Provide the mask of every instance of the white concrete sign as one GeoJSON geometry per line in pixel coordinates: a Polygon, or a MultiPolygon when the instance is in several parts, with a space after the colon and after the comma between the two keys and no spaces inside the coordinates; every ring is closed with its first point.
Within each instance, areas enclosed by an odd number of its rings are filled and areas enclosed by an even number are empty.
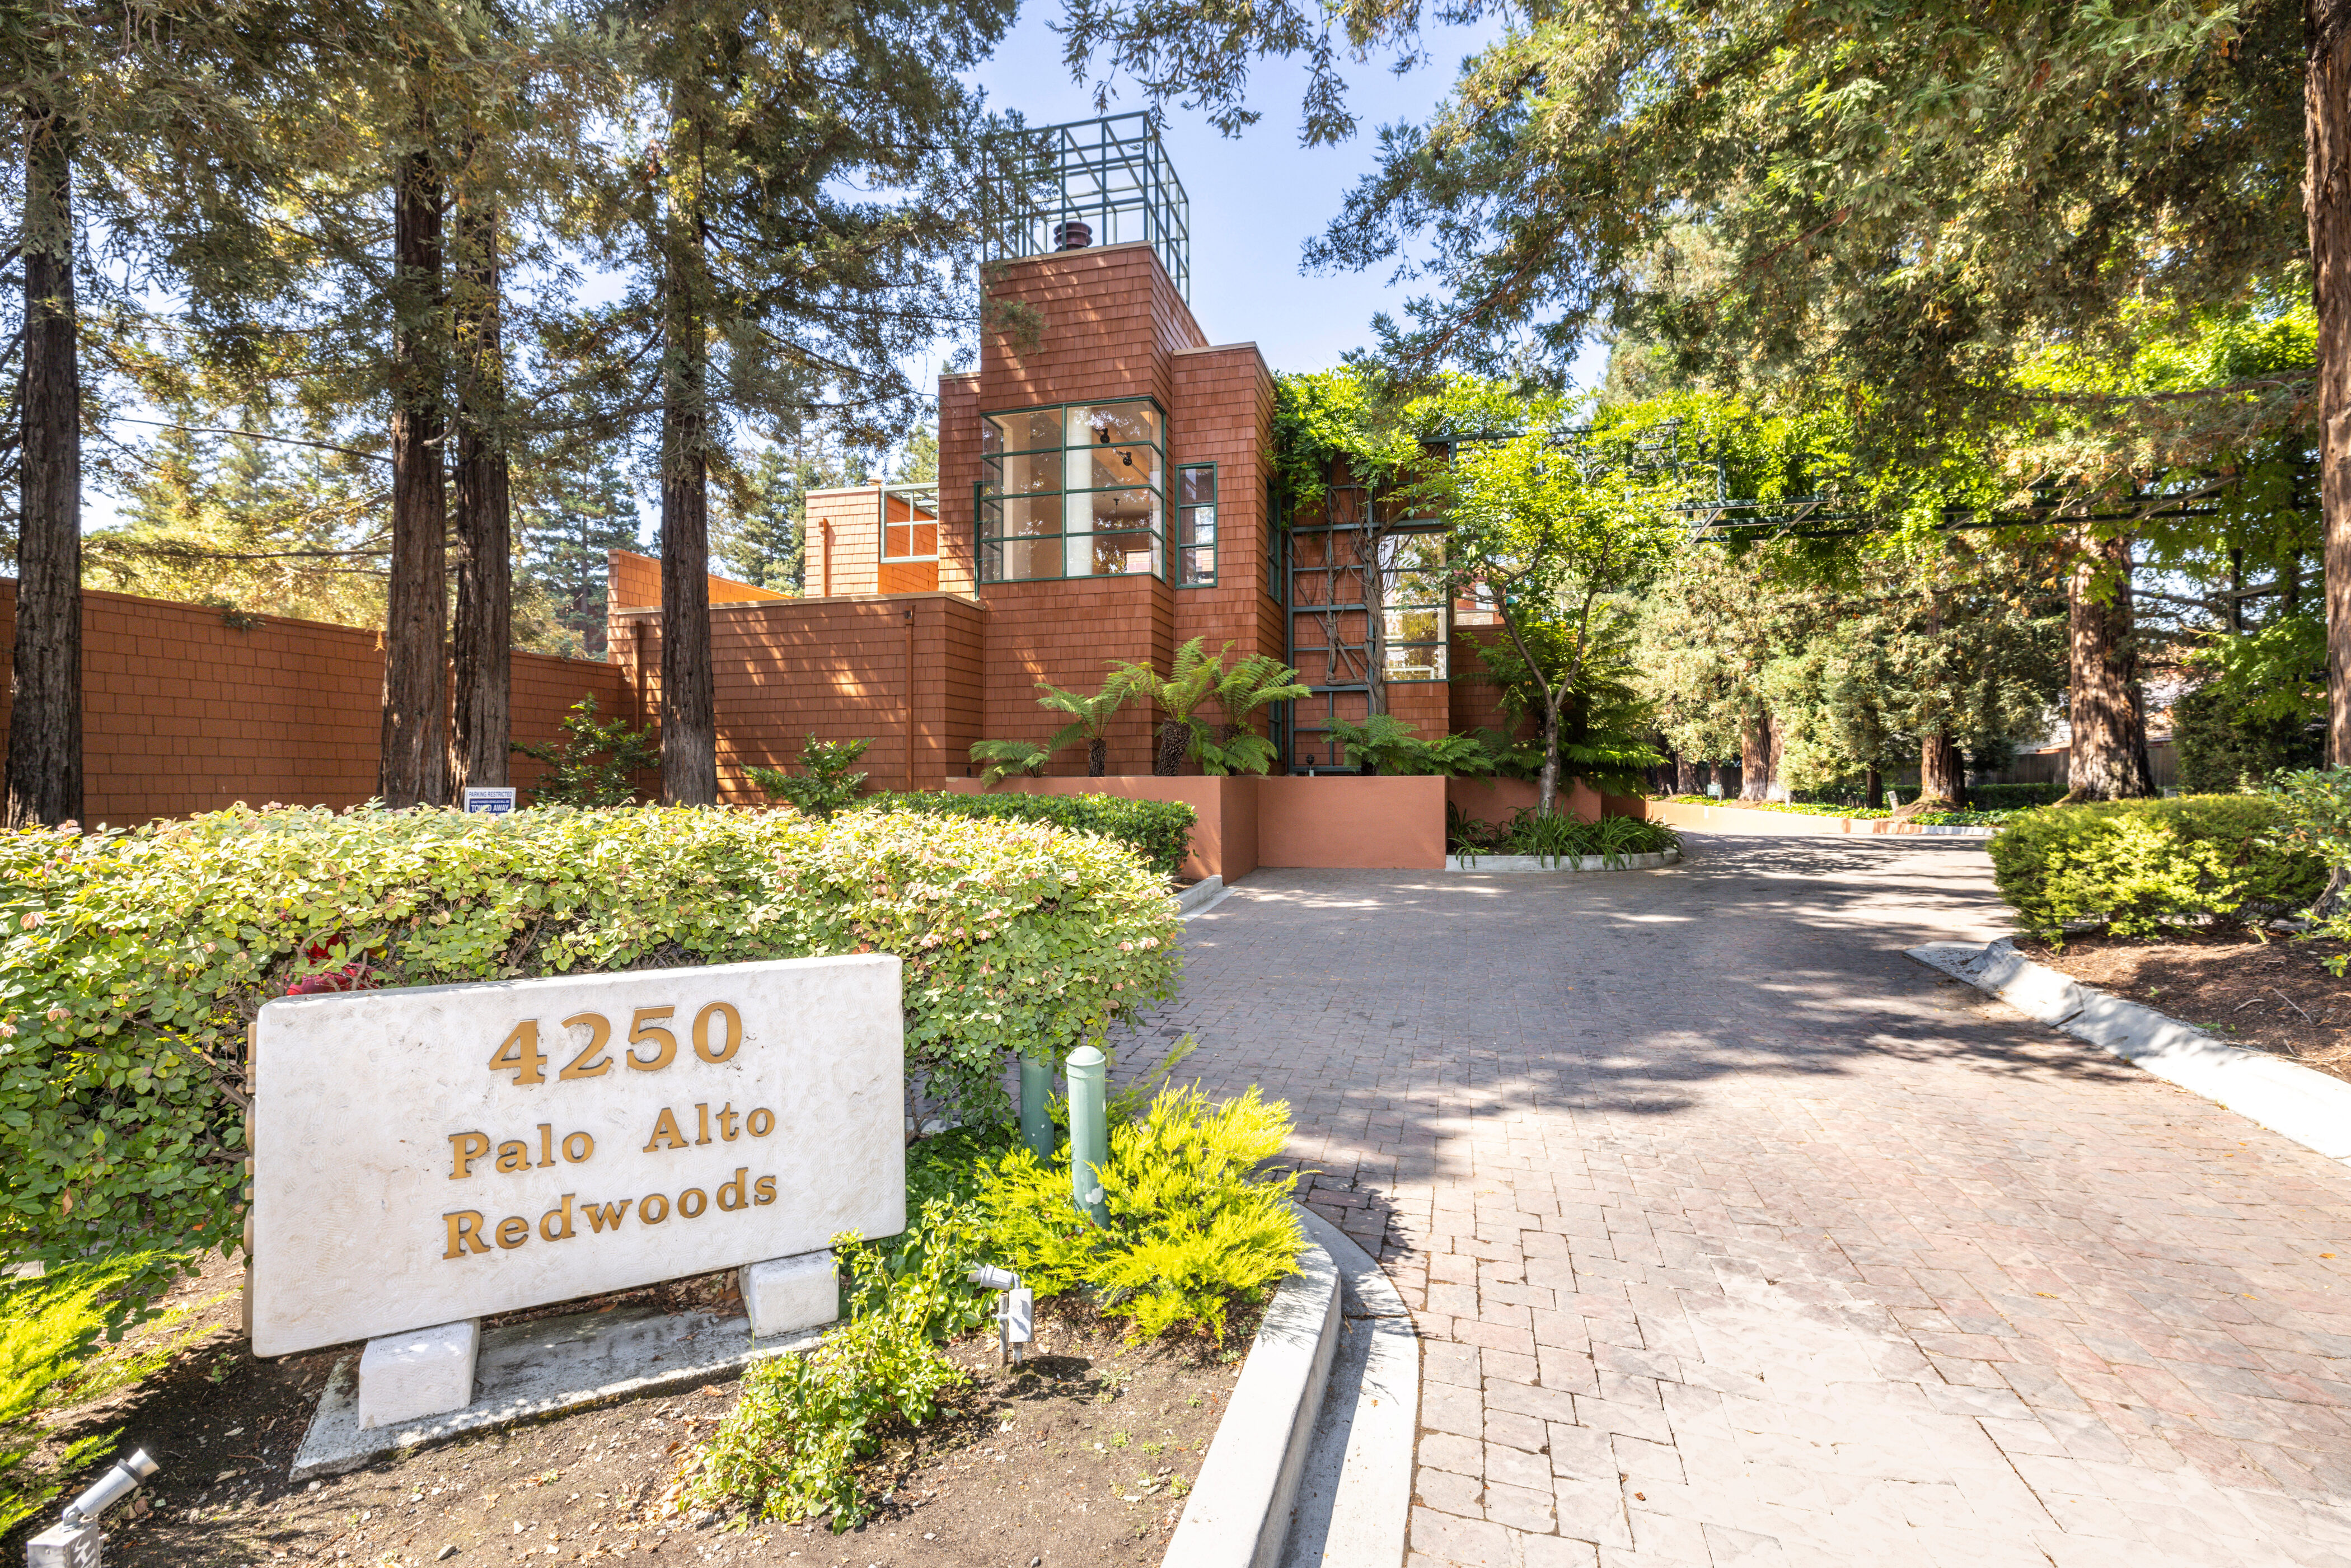
{"type": "Polygon", "coordinates": [[[904,1228],[901,965],[894,956],[862,956],[279,998],[259,1010],[254,1143],[252,1343],[270,1357],[814,1251],[841,1230],[888,1236],[904,1228]]]}

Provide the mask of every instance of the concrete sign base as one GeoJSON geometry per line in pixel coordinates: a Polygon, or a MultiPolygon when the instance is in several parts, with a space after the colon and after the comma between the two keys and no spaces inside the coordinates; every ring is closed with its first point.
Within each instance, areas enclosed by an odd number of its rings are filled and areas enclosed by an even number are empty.
{"type": "Polygon", "coordinates": [[[400,1449],[433,1445],[569,1410],[630,1397],[687,1390],[733,1375],[754,1360],[812,1348],[822,1340],[821,1330],[806,1330],[755,1340],[747,1318],[704,1312],[665,1314],[648,1308],[547,1318],[482,1332],[471,1403],[462,1409],[370,1427],[360,1425],[359,1357],[345,1357],[332,1370],[288,1478],[294,1481],[349,1472],[400,1449]]]}
{"type": "Polygon", "coordinates": [[[478,1321],[468,1321],[371,1340],[364,1348],[358,1369],[357,1423],[362,1428],[396,1426],[421,1418],[460,1411],[471,1404],[481,1335],[478,1321]]]}

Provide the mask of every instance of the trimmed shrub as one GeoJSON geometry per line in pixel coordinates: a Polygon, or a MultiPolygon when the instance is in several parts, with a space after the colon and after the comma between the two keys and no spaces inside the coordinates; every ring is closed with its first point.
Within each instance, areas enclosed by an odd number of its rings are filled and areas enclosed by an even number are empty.
{"type": "Polygon", "coordinates": [[[1287,1103],[1263,1102],[1254,1084],[1239,1098],[1212,1105],[1197,1088],[1164,1088],[1137,1116],[1111,1124],[1107,1162],[1097,1166],[1108,1220],[1099,1228],[1072,1206],[1066,1140],[1052,1162],[1040,1161],[1024,1146],[1008,1149],[977,1193],[987,1247],[1042,1296],[1090,1288],[1105,1312],[1128,1319],[1130,1338],[1148,1338],[1184,1329],[1222,1341],[1231,1303],[1259,1301],[1277,1281],[1293,1272],[1304,1239],[1289,1202],[1295,1176],[1257,1176],[1258,1166],[1281,1151],[1292,1128],[1287,1103]]]}
{"type": "Polygon", "coordinates": [[[970,794],[937,791],[889,793],[871,797],[866,803],[872,807],[1003,821],[1046,822],[1066,829],[1099,834],[1128,845],[1162,876],[1177,875],[1188,851],[1197,812],[1185,803],[1132,800],[1103,794],[1054,796],[1012,793],[970,794]]]}
{"type": "MultiPolygon", "coordinates": [[[[61,1260],[144,1247],[235,1243],[242,1220],[243,1030],[263,1002],[297,986],[343,990],[883,950],[904,957],[907,1063],[977,1118],[1007,1113],[999,1076],[1007,1050],[1059,1056],[1174,990],[1178,925],[1163,885],[1122,845],[1044,823],[958,821],[905,811],[860,810],[826,822],[791,813],[652,807],[600,810],[546,808],[509,815],[241,809],[102,836],[30,831],[0,837],[0,1152],[11,1176],[0,1201],[0,1233],[12,1255],[61,1260]]],[[[131,1312],[170,1281],[164,1265],[123,1288],[131,1312]]]]}
{"type": "Polygon", "coordinates": [[[2154,936],[2199,915],[2265,915],[2307,906],[2324,885],[2325,871],[2317,855],[2283,842],[2286,817],[2275,801],[2261,797],[2204,796],[2085,804],[2031,811],[2012,821],[1989,845],[2000,890],[2030,933],[2058,943],[2070,921],[2104,921],[2115,935],[2154,936]]]}
{"type": "Polygon", "coordinates": [[[2065,794],[2066,786],[2055,783],[1998,783],[1970,786],[1967,793],[1974,809],[1986,811],[2025,809],[2055,804],[2065,794]]]}

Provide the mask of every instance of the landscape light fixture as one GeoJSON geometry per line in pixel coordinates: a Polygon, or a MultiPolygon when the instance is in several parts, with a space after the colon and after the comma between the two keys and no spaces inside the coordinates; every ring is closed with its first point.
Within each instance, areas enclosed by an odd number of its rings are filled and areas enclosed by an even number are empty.
{"type": "Polygon", "coordinates": [[[973,1269],[967,1276],[968,1281],[1001,1294],[994,1316],[999,1329],[999,1347],[1005,1365],[1018,1365],[1025,1357],[1024,1347],[1033,1342],[1033,1291],[1020,1284],[1018,1275],[1008,1270],[984,1266],[973,1269]]]}
{"type": "Polygon", "coordinates": [[[132,1495],[161,1469],[144,1450],[135,1450],[126,1458],[118,1460],[102,1477],[65,1508],[58,1523],[29,1540],[26,1549],[26,1568],[100,1568],[103,1536],[98,1521],[106,1511],[132,1495]]]}

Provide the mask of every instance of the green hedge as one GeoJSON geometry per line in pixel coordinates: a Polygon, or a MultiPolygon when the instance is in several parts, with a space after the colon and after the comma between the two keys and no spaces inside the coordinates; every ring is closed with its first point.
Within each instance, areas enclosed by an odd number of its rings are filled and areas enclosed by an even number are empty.
{"type": "MultiPolygon", "coordinates": [[[[649,807],[603,810],[538,808],[503,818],[442,811],[238,810],[109,835],[31,831],[0,836],[0,1153],[10,1178],[0,1197],[0,1243],[11,1256],[63,1260],[149,1247],[233,1242],[242,1230],[243,1030],[263,1002],[292,987],[404,986],[873,951],[904,957],[906,1060],[975,1117],[1006,1113],[1000,1076],[1008,1049],[1061,1054],[1174,990],[1178,928],[1165,888],[1119,844],[1042,823],[967,821],[893,810],[856,811],[827,822],[788,812],[649,807]]],[[[128,1291],[134,1302],[152,1295],[169,1271],[128,1291]]]]}
{"type": "Polygon", "coordinates": [[[2325,885],[2325,870],[2318,856],[2283,841],[2286,817],[2275,801],[2257,796],[2199,796],[2088,804],[2034,810],[2013,820],[1989,845],[2000,890],[2029,932],[2057,942],[2072,920],[2103,920],[2116,935],[2153,936],[2203,915],[2260,918],[2308,906],[2325,885]]]}
{"type": "Polygon", "coordinates": [[[2065,793],[2066,786],[2055,783],[2008,783],[1969,786],[1968,793],[1971,807],[1981,811],[2032,808],[2055,804],[2065,793]]]}
{"type": "Polygon", "coordinates": [[[1131,846],[1156,873],[1171,877],[1178,873],[1188,851],[1197,812],[1184,803],[1134,800],[1102,794],[1055,796],[1007,793],[971,794],[940,791],[888,793],[867,798],[872,806],[994,820],[1047,822],[1062,828],[1098,833],[1131,846]]]}

